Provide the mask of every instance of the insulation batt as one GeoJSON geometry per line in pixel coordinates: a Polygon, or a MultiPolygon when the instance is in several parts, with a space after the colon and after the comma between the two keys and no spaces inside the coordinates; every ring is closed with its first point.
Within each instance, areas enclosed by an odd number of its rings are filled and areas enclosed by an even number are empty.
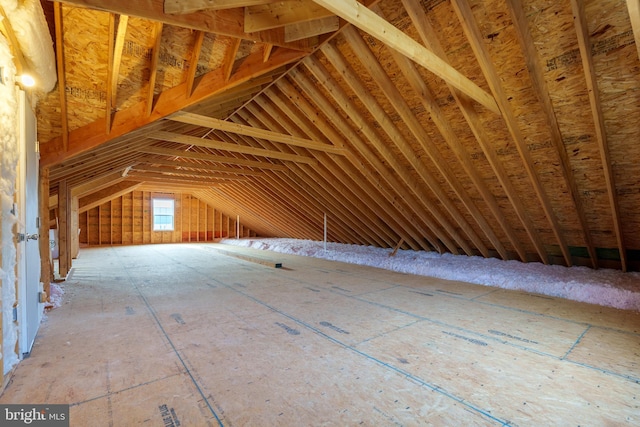
{"type": "Polygon", "coordinates": [[[611,269],[594,270],[586,267],[567,267],[537,263],[525,263],[513,260],[505,261],[498,259],[420,251],[400,250],[392,258],[390,249],[334,243],[327,243],[327,251],[323,247],[323,242],[305,240],[273,238],[222,239],[220,243],[284,253],[314,257],[381,268],[406,273],[508,289],[523,291],[616,308],[640,311],[640,273],[635,272],[627,273],[611,269]]]}

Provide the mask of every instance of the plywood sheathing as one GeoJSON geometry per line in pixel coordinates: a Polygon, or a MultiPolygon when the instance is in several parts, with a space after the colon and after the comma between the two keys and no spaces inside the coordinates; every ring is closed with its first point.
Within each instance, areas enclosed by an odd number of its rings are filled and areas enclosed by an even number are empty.
{"type": "MultiPolygon", "coordinates": [[[[526,0],[521,5],[552,108],[543,108],[544,94],[537,93],[509,6],[505,0],[475,0],[469,4],[472,19],[464,25],[478,26],[480,45],[497,71],[497,80],[513,113],[515,129],[524,135],[519,151],[504,118],[472,101],[485,141],[482,145],[461,110],[461,106],[444,81],[418,66],[419,82],[427,86],[451,131],[446,137],[402,70],[407,69],[382,42],[355,29],[337,36],[282,77],[283,67],[228,94],[189,107],[187,111],[344,146],[347,154],[342,158],[252,138],[215,131],[216,138],[227,142],[316,158],[318,163],[312,166],[276,161],[266,163],[286,167],[286,171],[265,171],[263,179],[253,178],[206,190],[234,200],[233,205],[278,235],[321,238],[318,217],[328,210],[335,219],[332,239],[391,247],[403,237],[405,249],[424,249],[564,264],[567,249],[582,263],[592,265],[585,257],[588,235],[603,258],[616,258],[617,243],[608,191],[604,177],[570,3],[541,0],[526,0]],[[382,69],[407,106],[394,105],[379,78],[374,76],[376,67],[382,69]],[[365,59],[356,39],[361,37],[374,59],[365,59]],[[560,138],[555,140],[548,114],[556,117],[560,138]],[[524,166],[531,162],[534,181],[524,166]]],[[[595,70],[619,206],[619,216],[628,250],[638,249],[639,196],[636,127],[628,118],[638,114],[638,60],[625,1],[585,2],[595,70]]],[[[155,96],[195,76],[194,87],[198,86],[198,77],[224,66],[234,73],[250,54],[263,53],[264,44],[164,25],[155,86],[155,96]],[[202,33],[202,47],[193,50],[202,33]]],[[[451,66],[489,93],[490,87],[451,1],[383,0],[373,10],[415,40],[422,40],[403,4],[418,3],[418,19],[433,26],[434,34],[426,38],[439,41],[451,66]]],[[[148,146],[186,149],[184,144],[164,143],[147,138],[144,134],[160,130],[201,137],[210,132],[208,128],[182,127],[167,121],[116,139],[51,169],[52,190],[61,178],[75,185],[160,156],[141,152],[148,146]]],[[[125,43],[132,52],[132,36],[141,47],[136,58],[124,58],[117,93],[117,108],[148,100],[147,78],[153,22],[131,17],[125,43]]],[[[51,93],[39,110],[54,117],[42,122],[42,136],[54,136],[61,131],[55,105],[58,93],[51,93]]],[[[66,68],[73,84],[93,88],[98,84],[73,68],[66,68]]],[[[193,153],[226,155],[233,159],[266,160],[212,149],[192,148],[193,153]]],[[[100,40],[108,38],[106,25],[93,25],[95,31],[104,33],[100,40]]],[[[73,47],[69,57],[79,62],[79,50],[73,47]]],[[[84,9],[81,13],[90,17],[102,13],[84,9]]],[[[67,25],[75,25],[73,14],[67,13],[67,25]]],[[[105,117],[103,112],[92,111],[98,118],[105,117]]],[[[76,111],[92,107],[87,102],[76,111]]]]}
{"type": "Polygon", "coordinates": [[[86,249],[78,261],[62,307],[50,313],[40,332],[31,355],[19,365],[0,400],[1,404],[51,400],[71,404],[71,422],[87,426],[98,417],[106,423],[140,425],[151,422],[161,425],[167,413],[183,425],[411,425],[423,420],[436,425],[637,425],[638,412],[638,383],[640,375],[634,352],[640,342],[638,312],[613,309],[528,293],[397,273],[368,267],[223,245],[223,251],[281,261],[287,269],[275,269],[219,253],[217,244],[188,244],[86,249]]]}

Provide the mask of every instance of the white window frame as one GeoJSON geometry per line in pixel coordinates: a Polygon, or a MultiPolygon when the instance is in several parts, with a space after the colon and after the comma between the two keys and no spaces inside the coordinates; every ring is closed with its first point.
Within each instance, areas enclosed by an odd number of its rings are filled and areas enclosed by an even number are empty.
{"type": "Polygon", "coordinates": [[[153,230],[154,231],[175,231],[175,200],[168,198],[153,198],[152,201],[153,230]],[[157,222],[158,217],[165,218],[170,218],[170,224],[166,221],[157,222]],[[167,206],[155,206],[158,201],[158,205],[162,204],[166,204],[167,206]],[[166,211],[159,211],[162,209],[166,209],[166,211]]]}

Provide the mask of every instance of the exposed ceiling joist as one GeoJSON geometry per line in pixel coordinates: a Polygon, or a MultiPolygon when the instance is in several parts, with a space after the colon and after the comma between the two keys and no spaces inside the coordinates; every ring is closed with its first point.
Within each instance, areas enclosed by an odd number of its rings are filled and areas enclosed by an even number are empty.
{"type": "Polygon", "coordinates": [[[280,171],[289,171],[286,167],[278,164],[274,164],[266,162],[250,160],[226,156],[216,155],[199,152],[178,150],[159,147],[147,147],[137,150],[141,153],[161,155],[178,158],[192,159],[218,163],[235,165],[249,167],[258,169],[280,171]]]}
{"type": "Polygon", "coordinates": [[[168,117],[168,119],[176,121],[209,128],[262,139],[279,142],[289,145],[320,151],[336,154],[344,154],[344,149],[339,147],[307,139],[257,128],[214,118],[186,112],[178,112],[168,117]]]}
{"type": "Polygon", "coordinates": [[[149,135],[149,138],[164,141],[169,141],[184,144],[215,149],[225,151],[275,159],[310,164],[317,164],[316,160],[310,157],[295,155],[273,150],[268,150],[214,140],[207,138],[202,138],[162,131],[157,131],[149,135]]]}
{"type": "Polygon", "coordinates": [[[145,165],[138,165],[132,171],[166,174],[172,176],[199,177],[208,178],[206,179],[216,178],[230,180],[245,180],[247,177],[221,173],[201,172],[185,169],[178,169],[170,167],[157,167],[145,165]]]}
{"type": "Polygon", "coordinates": [[[183,161],[179,159],[170,160],[163,158],[142,158],[139,164],[154,165],[159,165],[170,166],[181,171],[206,171],[240,175],[245,176],[256,176],[258,177],[263,176],[263,172],[250,170],[245,168],[236,168],[220,166],[216,166],[209,164],[198,163],[183,161]]]}

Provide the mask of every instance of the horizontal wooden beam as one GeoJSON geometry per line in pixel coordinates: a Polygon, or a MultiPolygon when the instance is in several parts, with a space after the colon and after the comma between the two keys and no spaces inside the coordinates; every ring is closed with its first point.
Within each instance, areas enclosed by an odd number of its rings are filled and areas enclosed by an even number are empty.
{"type": "Polygon", "coordinates": [[[318,161],[313,158],[286,153],[279,151],[269,150],[219,141],[206,138],[202,138],[162,131],[159,131],[149,134],[149,138],[164,141],[174,142],[225,151],[275,159],[315,165],[318,161]]]}
{"type": "Polygon", "coordinates": [[[237,168],[221,166],[216,166],[208,164],[196,163],[188,162],[177,159],[173,160],[157,158],[147,158],[145,159],[141,159],[140,163],[150,165],[158,165],[171,166],[180,170],[185,170],[208,171],[222,173],[230,173],[245,176],[264,176],[264,173],[260,171],[255,171],[245,168],[237,168]]]}
{"type": "Polygon", "coordinates": [[[181,111],[170,116],[168,118],[175,121],[209,128],[242,135],[272,141],[279,142],[299,147],[331,153],[336,154],[345,154],[344,149],[315,141],[290,135],[252,127],[201,115],[181,111]]]}
{"type": "Polygon", "coordinates": [[[427,69],[468,96],[499,115],[500,110],[493,96],[486,92],[431,51],[356,0],[312,0],[317,4],[324,7],[363,31],[427,69]]]}
{"type": "Polygon", "coordinates": [[[259,31],[269,30],[291,24],[310,21],[321,18],[333,15],[331,12],[315,3],[311,0],[287,0],[265,5],[251,6],[245,8],[244,23],[244,31],[248,33],[259,31]]]}
{"type": "Polygon", "coordinates": [[[262,5],[276,2],[278,0],[164,0],[164,12],[168,14],[184,14],[191,13],[203,10],[217,10],[242,7],[251,6],[262,5]]]}
{"type": "Polygon", "coordinates": [[[288,171],[288,168],[282,165],[265,162],[243,159],[225,156],[173,149],[158,147],[145,147],[137,150],[139,153],[162,155],[179,158],[186,158],[219,163],[238,165],[259,169],[279,171],[288,171]]]}
{"type": "Polygon", "coordinates": [[[79,201],[79,213],[85,212],[93,208],[101,205],[114,199],[137,189],[141,184],[141,182],[137,182],[125,181],[112,186],[105,189],[82,198],[79,201]]]}
{"type": "Polygon", "coordinates": [[[171,168],[172,167],[157,167],[145,165],[138,165],[131,172],[145,172],[165,174],[175,176],[180,176],[196,178],[201,177],[207,179],[213,179],[213,178],[229,180],[246,180],[246,177],[242,176],[226,174],[222,173],[202,172],[191,170],[171,168]]]}

